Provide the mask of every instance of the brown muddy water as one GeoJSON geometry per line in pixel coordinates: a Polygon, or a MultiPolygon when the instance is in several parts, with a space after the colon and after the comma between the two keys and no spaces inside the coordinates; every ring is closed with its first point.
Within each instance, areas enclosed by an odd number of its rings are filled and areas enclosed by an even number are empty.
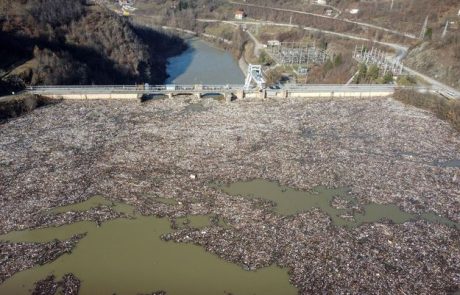
{"type": "MultiPolygon", "coordinates": [[[[73,273],[82,281],[80,294],[128,294],[149,293],[163,289],[169,294],[243,294],[297,294],[297,289],[290,284],[287,270],[274,266],[268,267],[255,271],[245,271],[238,265],[222,260],[198,246],[164,241],[160,239],[160,235],[171,232],[170,221],[164,218],[136,216],[131,219],[118,219],[106,222],[99,227],[94,222],[80,222],[58,227],[13,232],[0,236],[0,240],[6,240],[14,242],[47,242],[56,239],[67,239],[78,233],[87,233],[71,254],[66,254],[51,263],[29,269],[16,274],[0,285],[0,294],[29,294],[35,282],[53,273],[58,279],[67,273],[73,273]]],[[[58,208],[53,211],[60,212],[82,210],[108,203],[98,196],[82,203],[58,208]]],[[[209,216],[189,216],[188,221],[194,226],[209,226],[209,216]]],[[[117,211],[132,212],[132,208],[126,205],[118,204],[114,206],[117,211]]]]}
{"type": "Polygon", "coordinates": [[[341,199],[349,203],[351,207],[356,207],[357,203],[356,199],[350,194],[348,188],[330,189],[319,186],[310,191],[303,191],[280,185],[278,183],[260,179],[238,182],[225,185],[218,185],[216,186],[228,194],[235,196],[237,195],[248,198],[260,198],[275,202],[274,211],[282,215],[290,215],[309,210],[314,208],[318,208],[328,214],[334,224],[340,226],[355,227],[365,223],[377,222],[383,219],[387,219],[397,223],[403,223],[411,220],[424,219],[431,222],[437,222],[460,228],[459,224],[432,213],[428,212],[418,215],[405,212],[401,210],[398,206],[391,204],[369,204],[362,206],[362,210],[344,209],[338,209],[330,205],[335,197],[341,199]]]}
{"type": "MultiPolygon", "coordinates": [[[[130,218],[121,218],[106,222],[99,227],[93,222],[85,221],[58,227],[19,231],[0,236],[0,240],[15,242],[48,242],[55,239],[64,240],[80,233],[88,233],[78,244],[72,253],[63,255],[51,263],[35,267],[18,273],[0,285],[0,294],[30,294],[34,283],[52,274],[59,280],[65,273],[73,273],[82,281],[80,294],[131,294],[148,293],[163,290],[170,294],[297,294],[297,289],[290,284],[287,270],[272,266],[255,271],[245,271],[238,265],[225,261],[195,245],[162,241],[161,235],[171,232],[171,221],[165,218],[140,216],[133,213],[133,208],[125,204],[110,202],[99,195],[84,202],[52,209],[45,214],[53,214],[71,211],[85,211],[98,206],[112,206],[116,211],[126,213],[130,218]]],[[[318,187],[310,191],[300,191],[265,180],[253,180],[225,185],[213,185],[231,195],[238,195],[248,198],[261,198],[275,202],[273,210],[280,215],[291,215],[317,207],[329,215],[333,223],[338,226],[355,227],[364,223],[375,222],[385,219],[398,223],[420,219],[442,223],[460,228],[457,223],[431,213],[425,213],[420,215],[410,214],[391,204],[366,204],[358,211],[357,201],[346,188],[334,189],[318,187]],[[348,204],[346,209],[337,209],[331,205],[335,197],[348,204]]],[[[210,215],[194,215],[175,219],[178,228],[191,227],[201,229],[212,225],[211,219],[218,218],[218,226],[229,227],[221,217],[210,215]]],[[[164,198],[164,203],[175,204],[176,200],[164,198]]]]}

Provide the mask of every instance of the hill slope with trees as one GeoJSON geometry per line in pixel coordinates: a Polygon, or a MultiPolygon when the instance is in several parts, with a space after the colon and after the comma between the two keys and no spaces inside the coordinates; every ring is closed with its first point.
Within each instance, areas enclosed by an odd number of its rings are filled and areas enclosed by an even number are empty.
{"type": "Polygon", "coordinates": [[[0,90],[10,90],[12,86],[50,84],[84,84],[163,83],[167,77],[166,70],[167,58],[182,52],[187,46],[180,38],[161,32],[133,25],[126,19],[102,7],[83,0],[22,0],[18,1],[0,0],[0,54],[2,58],[0,62],[0,90]]]}

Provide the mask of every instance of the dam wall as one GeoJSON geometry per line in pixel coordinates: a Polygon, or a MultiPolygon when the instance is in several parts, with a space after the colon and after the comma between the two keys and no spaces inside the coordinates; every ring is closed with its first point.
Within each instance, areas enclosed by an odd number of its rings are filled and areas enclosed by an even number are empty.
{"type": "Polygon", "coordinates": [[[247,98],[251,99],[280,98],[312,98],[379,97],[392,96],[396,87],[391,85],[299,85],[287,86],[277,89],[246,89],[240,85],[165,85],[151,86],[147,85],[145,86],[47,86],[29,87],[28,92],[32,94],[40,95],[56,99],[81,100],[106,99],[129,100],[138,100],[151,95],[164,95],[170,98],[180,95],[192,95],[198,98],[211,94],[214,95],[223,95],[228,101],[247,98]]]}

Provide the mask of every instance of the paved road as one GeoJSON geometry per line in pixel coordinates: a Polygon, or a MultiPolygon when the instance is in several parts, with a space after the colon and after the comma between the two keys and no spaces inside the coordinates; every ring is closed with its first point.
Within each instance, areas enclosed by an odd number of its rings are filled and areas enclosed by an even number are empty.
{"type": "MultiPolygon", "coordinates": [[[[397,59],[400,60],[406,56],[408,51],[408,47],[399,44],[380,41],[363,37],[350,34],[342,33],[331,31],[310,27],[300,27],[303,29],[309,31],[327,34],[349,39],[367,42],[371,42],[389,47],[395,50],[397,59]]],[[[235,26],[243,24],[250,25],[256,25],[279,26],[284,27],[299,28],[299,25],[267,21],[225,21],[214,19],[197,19],[198,22],[209,22],[207,23],[220,22],[230,24],[235,26]]],[[[255,38],[252,35],[251,38],[255,38]]]]}
{"type": "Polygon", "coordinates": [[[410,74],[414,76],[417,76],[421,78],[430,84],[435,88],[438,93],[449,98],[454,99],[460,99],[460,91],[442,83],[434,79],[419,72],[408,67],[404,66],[404,70],[405,70],[410,74]]]}
{"type": "Polygon", "coordinates": [[[330,16],[320,14],[312,13],[301,11],[290,9],[279,8],[269,7],[261,5],[251,4],[240,2],[233,1],[229,1],[229,3],[243,6],[247,6],[273,10],[278,11],[290,12],[293,13],[307,15],[324,18],[333,20],[337,21],[341,21],[357,25],[382,31],[400,36],[406,37],[412,39],[419,39],[412,34],[401,32],[383,27],[367,23],[360,22],[347,19],[340,19],[330,16]]]}
{"type": "Polygon", "coordinates": [[[254,54],[257,58],[259,57],[261,52],[264,48],[264,45],[261,43],[259,41],[249,30],[246,31],[250,38],[251,38],[255,45],[254,50],[254,54]]]}

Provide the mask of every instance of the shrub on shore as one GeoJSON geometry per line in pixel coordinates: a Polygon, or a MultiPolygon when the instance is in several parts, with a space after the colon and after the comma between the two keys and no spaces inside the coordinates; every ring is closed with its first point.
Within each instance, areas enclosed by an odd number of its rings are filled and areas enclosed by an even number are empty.
{"type": "Polygon", "coordinates": [[[406,104],[410,105],[426,110],[433,112],[437,117],[441,119],[449,122],[456,130],[460,131],[460,100],[452,100],[439,96],[433,94],[423,93],[419,93],[415,91],[411,90],[406,90],[400,89],[395,92],[394,98],[406,104]]]}

